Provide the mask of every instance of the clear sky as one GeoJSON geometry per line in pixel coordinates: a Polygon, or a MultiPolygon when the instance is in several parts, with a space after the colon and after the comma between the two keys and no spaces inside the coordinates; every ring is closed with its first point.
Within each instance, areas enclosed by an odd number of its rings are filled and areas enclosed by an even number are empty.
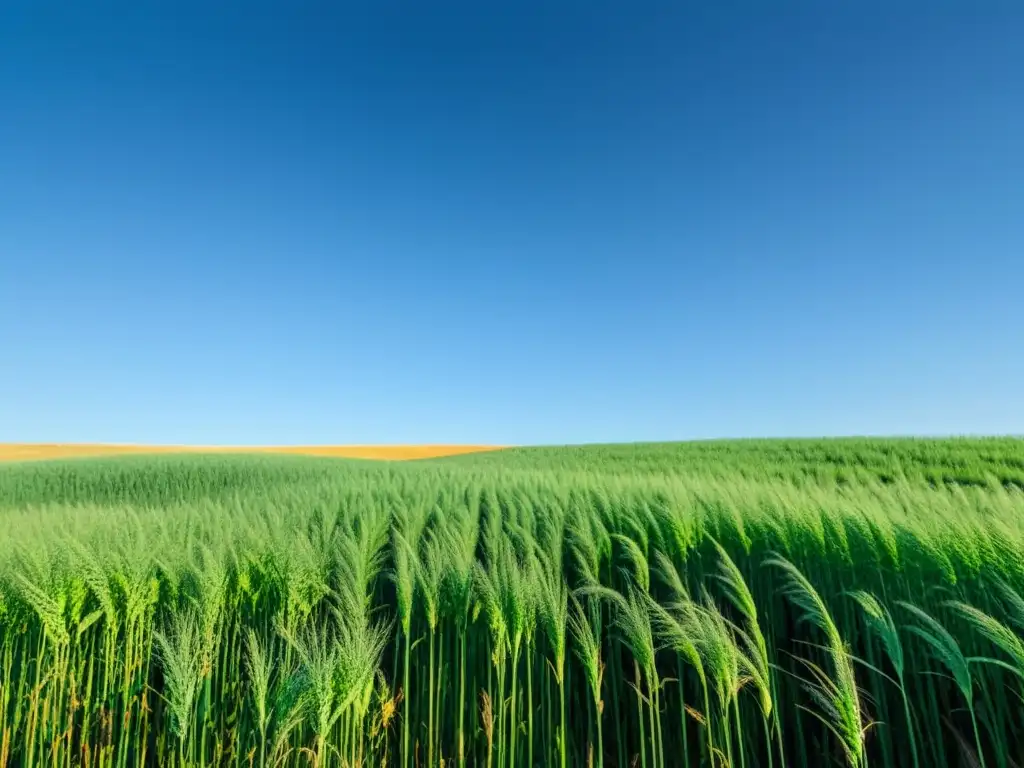
{"type": "Polygon", "coordinates": [[[552,443],[774,435],[1020,433],[1024,431],[1024,8],[1021,2],[490,2],[61,2],[16,0],[0,6],[0,441],[97,441],[216,444],[445,442],[552,443]]]}

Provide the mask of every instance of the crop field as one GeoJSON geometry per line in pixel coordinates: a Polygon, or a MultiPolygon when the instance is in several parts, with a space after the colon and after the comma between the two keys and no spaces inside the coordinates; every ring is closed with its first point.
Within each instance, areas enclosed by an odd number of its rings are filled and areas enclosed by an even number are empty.
{"type": "Polygon", "coordinates": [[[327,446],[323,445],[274,447],[213,447],[92,444],[0,443],[0,460],[22,460],[85,457],[101,457],[121,455],[183,453],[265,453],[389,460],[401,460],[435,458],[466,453],[475,453],[496,449],[492,446],[438,445],[396,446],[327,446]]]}
{"type": "Polygon", "coordinates": [[[0,766],[48,767],[95,766],[592,766],[774,768],[1024,766],[1024,440],[994,439],[748,441],[512,449],[398,463],[255,453],[128,455],[0,463],[0,766]]]}

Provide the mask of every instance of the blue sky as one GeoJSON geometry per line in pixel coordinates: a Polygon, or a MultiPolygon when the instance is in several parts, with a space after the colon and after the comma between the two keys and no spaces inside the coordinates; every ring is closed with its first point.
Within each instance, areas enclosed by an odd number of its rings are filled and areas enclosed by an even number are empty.
{"type": "Polygon", "coordinates": [[[1024,419],[1024,4],[1007,2],[553,3],[549,1],[396,3],[54,3],[43,0],[0,8],[0,441],[95,441],[220,444],[441,442],[552,443],[775,435],[1023,433],[1024,419]]]}

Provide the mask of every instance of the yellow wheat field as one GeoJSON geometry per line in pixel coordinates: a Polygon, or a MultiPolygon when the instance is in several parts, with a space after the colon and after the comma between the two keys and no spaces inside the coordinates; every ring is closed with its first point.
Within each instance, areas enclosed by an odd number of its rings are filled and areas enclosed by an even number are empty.
{"type": "Polygon", "coordinates": [[[46,459],[152,453],[270,453],[385,460],[407,460],[433,458],[493,450],[498,450],[498,446],[444,445],[350,446],[182,446],[159,446],[124,444],[55,444],[33,443],[0,443],[0,461],[42,460],[46,459]]]}

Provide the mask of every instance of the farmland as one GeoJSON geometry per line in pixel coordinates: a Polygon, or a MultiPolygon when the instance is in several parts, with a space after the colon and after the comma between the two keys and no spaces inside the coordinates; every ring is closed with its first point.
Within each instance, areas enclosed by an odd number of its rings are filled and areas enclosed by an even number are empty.
{"type": "Polygon", "coordinates": [[[0,765],[13,766],[635,766],[901,766],[1012,766],[1024,763],[1024,443],[1010,438],[932,440],[765,440],[510,449],[399,463],[259,453],[125,455],[0,463],[0,765]]]}
{"type": "Polygon", "coordinates": [[[86,457],[104,457],[122,455],[193,453],[207,454],[214,453],[230,453],[281,454],[389,460],[405,460],[443,457],[465,453],[476,453],[495,449],[491,446],[439,445],[395,446],[337,446],[327,445],[267,447],[194,446],[106,444],[0,443],[0,460],[32,460],[86,457]]]}

